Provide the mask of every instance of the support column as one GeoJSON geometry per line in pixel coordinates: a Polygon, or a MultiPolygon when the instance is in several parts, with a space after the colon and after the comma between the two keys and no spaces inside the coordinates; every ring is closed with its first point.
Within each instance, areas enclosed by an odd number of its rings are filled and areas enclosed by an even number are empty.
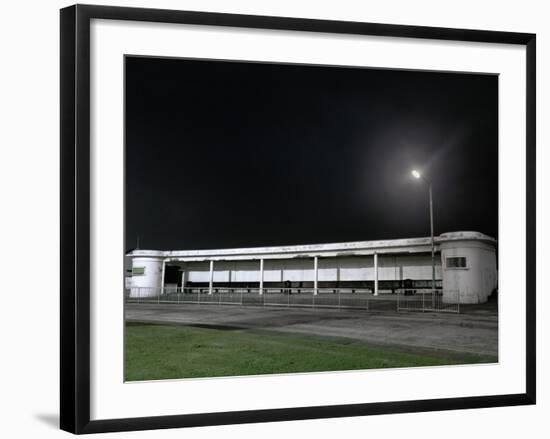
{"type": "Polygon", "coordinates": [[[185,292],[186,274],[186,270],[184,269],[180,269],[181,273],[181,289],[182,293],[185,292]]]}
{"type": "Polygon", "coordinates": [[[379,293],[378,288],[378,255],[375,251],[374,256],[374,295],[377,296],[378,296],[379,293]]]}
{"type": "Polygon", "coordinates": [[[164,259],[162,262],[161,281],[160,295],[162,295],[164,294],[165,276],[165,272],[166,262],[164,259]]]}
{"type": "Polygon", "coordinates": [[[214,261],[212,260],[210,260],[210,265],[209,284],[209,293],[207,294],[212,294],[213,292],[213,279],[214,261]]]}
{"type": "Polygon", "coordinates": [[[260,295],[263,294],[263,290],[264,272],[264,258],[260,259],[260,274],[259,289],[259,293],[260,295]]]}
{"type": "Polygon", "coordinates": [[[314,259],[314,295],[317,295],[318,293],[318,256],[315,256],[314,259]]]}

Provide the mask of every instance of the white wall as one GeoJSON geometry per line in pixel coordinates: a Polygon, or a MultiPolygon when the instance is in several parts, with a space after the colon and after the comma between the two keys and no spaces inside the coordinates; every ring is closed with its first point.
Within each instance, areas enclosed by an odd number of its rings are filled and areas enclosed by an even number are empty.
{"type": "Polygon", "coordinates": [[[209,282],[209,278],[210,266],[209,262],[203,262],[197,263],[190,264],[184,268],[186,272],[186,282],[209,282]]]}
{"type": "MultiPolygon", "coordinates": [[[[374,281],[374,265],[372,256],[357,257],[318,258],[318,281],[374,281]]],[[[432,279],[431,255],[379,255],[379,280],[432,279]]],[[[314,282],[314,259],[264,260],[264,282],[283,282],[287,280],[294,282],[314,282]]],[[[260,261],[215,261],[214,266],[214,282],[260,282],[260,261]]],[[[210,269],[209,262],[192,262],[185,264],[187,281],[194,282],[209,282],[209,275],[210,269]]],[[[436,280],[441,278],[440,266],[441,262],[439,255],[436,255],[436,280]]]]}
{"type": "MultiPolygon", "coordinates": [[[[395,256],[387,255],[380,255],[378,259],[379,271],[379,280],[394,280],[413,279],[431,280],[432,276],[432,266],[431,253],[424,255],[399,255],[395,256]]],[[[440,255],[436,253],[435,258],[435,276],[436,280],[441,279],[441,260],[440,255]]]]}
{"type": "MultiPolygon", "coordinates": [[[[3,61],[0,71],[0,112],[2,117],[0,175],[2,210],[0,233],[2,248],[0,266],[6,268],[2,286],[4,311],[0,320],[3,360],[0,365],[3,381],[0,404],[3,413],[0,434],[5,437],[39,437],[45,439],[71,437],[56,428],[58,405],[59,310],[58,305],[59,268],[58,255],[59,241],[58,86],[58,9],[71,3],[67,1],[30,1],[6,2],[2,8],[0,32],[3,61]],[[33,279],[39,279],[42,286],[39,294],[17,295],[21,280],[29,277],[27,264],[30,248],[48,252],[41,263],[33,265],[33,279]]],[[[550,366],[550,322],[545,316],[548,311],[548,300],[542,295],[550,290],[550,283],[545,273],[550,265],[550,257],[544,249],[550,248],[550,198],[550,150],[541,147],[549,144],[550,92],[549,83],[545,78],[550,77],[550,29],[547,2],[536,0],[516,2],[465,0],[458,2],[443,2],[439,0],[389,0],[378,2],[348,0],[330,1],[278,0],[155,0],[87,0],[85,3],[312,17],[317,18],[534,32],[538,32],[538,138],[541,146],[538,156],[538,274],[538,371],[547,371],[550,366]]],[[[378,438],[461,439],[479,437],[515,438],[527,436],[534,439],[547,437],[550,406],[550,379],[545,372],[539,374],[538,406],[483,409],[230,426],[101,435],[102,438],[178,438],[184,435],[188,439],[233,438],[243,439],[299,437],[330,438],[363,438],[367,435],[378,438]]]]}
{"type": "Polygon", "coordinates": [[[131,297],[149,297],[158,295],[160,293],[162,285],[162,259],[150,257],[134,257],[132,260],[132,268],[144,268],[144,274],[140,275],[132,275],[131,284],[132,284],[131,293],[130,292],[131,297]]]}
{"type": "Polygon", "coordinates": [[[460,303],[474,304],[487,302],[488,297],[497,286],[497,277],[496,254],[495,249],[491,246],[480,242],[472,241],[449,241],[441,244],[442,259],[444,264],[443,273],[443,291],[449,293],[449,301],[456,301],[455,296],[451,292],[458,291],[460,298],[460,303]],[[446,258],[451,257],[466,257],[466,268],[448,268],[446,258]]]}

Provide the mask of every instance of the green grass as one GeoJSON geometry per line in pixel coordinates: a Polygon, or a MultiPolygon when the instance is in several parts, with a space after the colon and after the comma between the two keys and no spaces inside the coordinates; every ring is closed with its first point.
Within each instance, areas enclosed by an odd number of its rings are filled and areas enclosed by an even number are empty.
{"type": "Polygon", "coordinates": [[[380,368],[424,366],[492,362],[495,358],[485,356],[436,352],[425,354],[398,351],[388,348],[372,347],[360,342],[335,340],[246,330],[230,330],[181,326],[129,323],[126,327],[125,350],[125,377],[127,381],[203,377],[210,377],[322,371],[335,371],[380,368]]]}

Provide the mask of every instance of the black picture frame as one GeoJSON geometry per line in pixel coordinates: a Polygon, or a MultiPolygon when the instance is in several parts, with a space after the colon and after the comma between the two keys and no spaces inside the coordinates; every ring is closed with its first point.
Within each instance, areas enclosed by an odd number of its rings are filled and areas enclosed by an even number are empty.
{"type": "Polygon", "coordinates": [[[535,162],[536,100],[536,34],[351,22],[184,11],[84,5],[75,5],[60,10],[60,68],[61,194],[60,248],[61,252],[60,325],[60,428],[76,434],[167,428],[357,416],[535,404],[536,398],[536,271],[536,186],[535,162]],[[526,162],[527,168],[526,221],[526,358],[526,393],[489,396],[339,405],[213,413],[188,414],[120,419],[90,420],[90,133],[90,23],[92,19],[122,20],[316,32],[477,42],[514,44],[526,46],[526,162]]]}

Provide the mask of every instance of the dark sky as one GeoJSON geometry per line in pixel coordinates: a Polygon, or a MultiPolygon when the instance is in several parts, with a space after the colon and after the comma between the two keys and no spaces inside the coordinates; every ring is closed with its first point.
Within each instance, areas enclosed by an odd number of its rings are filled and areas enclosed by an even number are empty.
{"type": "Polygon", "coordinates": [[[125,219],[126,249],[134,248],[139,234],[141,249],[195,249],[314,243],[429,236],[428,190],[426,184],[411,177],[411,168],[420,169],[433,183],[435,235],[448,231],[474,230],[498,237],[498,76],[298,65],[126,57],[126,120],[125,219]]]}

